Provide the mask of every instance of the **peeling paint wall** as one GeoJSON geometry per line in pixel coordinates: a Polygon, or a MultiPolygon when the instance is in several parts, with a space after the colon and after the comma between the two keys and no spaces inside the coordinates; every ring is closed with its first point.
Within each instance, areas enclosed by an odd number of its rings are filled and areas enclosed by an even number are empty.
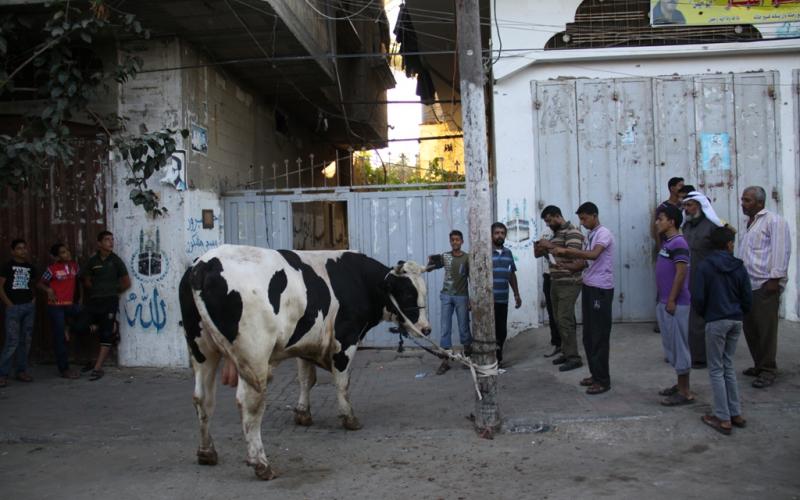
{"type": "MultiPolygon", "coordinates": [[[[564,146],[561,156],[554,153],[552,162],[539,164],[541,146],[536,135],[536,83],[544,85],[567,79],[578,79],[588,84],[654,78],[653,100],[665,99],[659,93],[677,91],[680,81],[688,80],[689,100],[696,86],[695,105],[705,110],[702,120],[693,113],[682,113],[687,122],[682,144],[693,149],[701,138],[694,136],[695,130],[718,126],[708,120],[725,118],[719,113],[730,113],[730,119],[741,136],[730,161],[740,163],[738,178],[728,179],[725,171],[707,172],[686,180],[697,184],[704,182],[720,204],[724,204],[734,219],[740,188],[747,184],[763,184],[770,195],[774,185],[777,200],[769,198],[767,208],[780,211],[789,222],[795,235],[798,230],[797,139],[800,132],[794,115],[799,95],[793,86],[792,71],[799,67],[796,56],[787,52],[783,42],[758,42],[762,46],[776,46],[775,51],[756,54],[732,43],[725,48],[685,46],[673,52],[653,57],[635,49],[616,49],[597,52],[586,50],[555,56],[548,52],[539,57],[553,57],[538,64],[532,64],[498,80],[494,85],[495,146],[498,175],[497,197],[499,216],[508,199],[513,206],[527,204],[531,226],[543,227],[534,203],[540,178],[546,175],[551,187],[555,179],[563,177],[572,152],[577,155],[578,137],[563,130],[564,146]],[[774,174],[756,169],[757,163],[774,157],[774,174]],[[670,91],[659,83],[673,80],[673,75],[681,75],[670,91]],[[765,99],[775,104],[767,110],[763,105],[765,99]],[[756,114],[753,106],[760,106],[762,112],[756,114]],[[720,50],[717,54],[709,53],[710,49],[720,50]]],[[[641,180],[642,190],[655,186],[651,201],[655,203],[665,197],[667,173],[652,165],[652,159],[663,157],[683,162],[675,167],[680,176],[682,170],[702,172],[702,156],[688,156],[697,163],[685,166],[686,156],[678,150],[680,144],[667,143],[668,131],[659,129],[658,123],[668,118],[658,116],[654,127],[644,126],[651,152],[640,158],[652,166],[641,180]]],[[[510,313],[510,323],[519,328],[544,322],[539,282],[541,267],[530,252],[521,253],[518,265],[523,298],[529,306],[510,313]]],[[[789,273],[789,282],[783,310],[787,319],[797,320],[797,260],[793,258],[789,273]]],[[[615,112],[606,121],[622,134],[616,138],[617,148],[627,148],[626,140],[636,141],[634,130],[626,135],[622,121],[631,115],[615,112]]],[[[618,179],[619,186],[627,185],[624,196],[630,196],[639,178],[629,174],[618,179]]],[[[572,214],[580,202],[590,200],[576,198],[570,205],[561,207],[567,217],[577,221],[572,214]]],[[[582,167],[580,178],[593,175],[592,169],[605,168],[599,163],[582,167]]],[[[605,203],[612,203],[617,192],[607,189],[607,195],[596,194],[605,203]]],[[[550,113],[538,114],[539,121],[565,121],[550,113]]],[[[631,219],[630,214],[623,211],[618,214],[623,228],[631,219]]],[[[608,134],[598,134],[583,137],[588,145],[608,134]]],[[[592,124],[581,119],[574,128],[588,127],[592,124]]],[[[628,288],[635,291],[635,283],[628,283],[628,288]]],[[[575,179],[575,190],[582,181],[575,179]]],[[[601,221],[605,215],[601,204],[601,221]]],[[[620,100],[625,98],[618,89],[620,100]]]]}

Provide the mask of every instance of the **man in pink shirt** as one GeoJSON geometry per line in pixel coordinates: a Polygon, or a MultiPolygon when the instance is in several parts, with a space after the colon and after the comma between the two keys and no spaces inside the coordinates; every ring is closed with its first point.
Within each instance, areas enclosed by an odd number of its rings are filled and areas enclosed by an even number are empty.
{"type": "Polygon", "coordinates": [[[581,204],[576,213],[583,227],[590,231],[584,243],[584,249],[561,248],[553,249],[556,255],[573,257],[587,261],[587,267],[583,273],[582,291],[583,341],[591,376],[581,380],[580,384],[587,387],[586,393],[591,395],[604,393],[610,389],[609,357],[610,347],[610,334],[612,323],[612,304],[614,293],[614,256],[615,244],[614,237],[610,230],[600,224],[598,207],[592,201],[581,204]]]}

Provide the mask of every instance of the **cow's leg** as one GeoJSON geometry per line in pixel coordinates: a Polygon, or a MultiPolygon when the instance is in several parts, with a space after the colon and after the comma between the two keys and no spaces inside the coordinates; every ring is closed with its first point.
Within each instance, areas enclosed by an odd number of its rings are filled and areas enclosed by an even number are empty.
{"type": "Polygon", "coordinates": [[[299,399],[297,405],[294,410],[294,419],[296,425],[307,426],[311,426],[313,422],[310,410],[310,391],[316,383],[316,369],[314,364],[301,358],[297,358],[298,378],[300,389],[299,399]]]}
{"type": "MultiPolygon", "coordinates": [[[[261,479],[266,480],[272,479],[276,476],[269,463],[265,454],[261,434],[261,424],[266,402],[265,393],[258,390],[240,377],[238,384],[236,396],[241,415],[244,436],[247,443],[248,451],[247,463],[254,467],[256,476],[261,479]]],[[[262,380],[262,386],[266,386],[266,372],[262,380]]]]}
{"type": "Polygon", "coordinates": [[[217,465],[218,458],[209,429],[210,420],[214,413],[216,389],[215,378],[220,356],[217,352],[206,352],[204,362],[199,362],[192,358],[192,364],[195,376],[195,386],[193,396],[193,400],[199,422],[200,442],[197,452],[198,463],[202,465],[217,465]]]}
{"type": "Polygon", "coordinates": [[[349,396],[350,370],[357,347],[354,345],[347,348],[344,352],[340,352],[334,355],[334,361],[332,371],[333,378],[337,391],[337,398],[343,427],[348,430],[357,430],[362,427],[359,421],[354,415],[349,396]]]}

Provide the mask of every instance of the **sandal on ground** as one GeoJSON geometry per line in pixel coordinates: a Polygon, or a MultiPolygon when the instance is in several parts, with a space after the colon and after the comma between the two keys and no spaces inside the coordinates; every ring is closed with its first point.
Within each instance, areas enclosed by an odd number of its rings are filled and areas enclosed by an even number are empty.
{"type": "Polygon", "coordinates": [[[591,395],[595,395],[604,393],[610,390],[610,386],[605,386],[598,384],[592,384],[586,391],[587,394],[591,395]]]}
{"type": "Polygon", "coordinates": [[[679,390],[677,385],[674,385],[674,386],[660,390],[658,394],[662,396],[671,396],[678,393],[679,390]]]}
{"type": "Polygon", "coordinates": [[[23,382],[30,382],[34,381],[32,376],[25,372],[21,372],[16,375],[16,380],[23,382]]]}
{"type": "Polygon", "coordinates": [[[64,370],[60,372],[60,376],[63,378],[68,379],[76,379],[80,378],[80,377],[79,373],[74,370],[64,370]]]}
{"type": "Polygon", "coordinates": [[[579,385],[586,387],[589,387],[595,384],[593,378],[591,377],[586,377],[588,378],[581,379],[579,383],[579,385]]]}
{"type": "Polygon", "coordinates": [[[89,379],[90,381],[94,381],[98,380],[104,376],[104,372],[101,368],[101,370],[92,370],[89,379]]]}
{"type": "Polygon", "coordinates": [[[766,377],[761,375],[752,382],[752,387],[756,388],[761,389],[768,387],[774,384],[776,378],[772,377],[766,377]]]}
{"type": "Polygon", "coordinates": [[[702,415],[701,419],[705,424],[724,435],[731,435],[732,431],[731,427],[724,426],[721,420],[717,417],[713,415],[707,414],[703,416],[702,415]]]}
{"type": "Polygon", "coordinates": [[[94,362],[88,361],[80,370],[80,372],[83,373],[89,372],[93,370],[95,365],[94,362]]]}
{"type": "Polygon", "coordinates": [[[754,367],[746,368],[743,372],[744,375],[754,377],[758,377],[760,372],[759,370],[754,367]]]}
{"type": "Polygon", "coordinates": [[[661,401],[661,405],[666,406],[679,406],[691,404],[695,402],[695,398],[693,396],[687,397],[681,394],[679,392],[667,397],[661,401]]]}
{"type": "Polygon", "coordinates": [[[742,417],[740,415],[731,417],[731,422],[733,426],[740,428],[746,428],[747,424],[747,420],[742,417]]]}

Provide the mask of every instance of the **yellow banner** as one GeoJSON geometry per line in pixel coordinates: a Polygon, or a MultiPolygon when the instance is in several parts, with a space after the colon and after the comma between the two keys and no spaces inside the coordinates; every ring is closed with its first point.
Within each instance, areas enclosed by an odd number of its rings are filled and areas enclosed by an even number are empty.
{"type": "Polygon", "coordinates": [[[800,21],[800,0],[651,0],[651,25],[656,26],[673,26],[677,25],[696,26],[744,24],[786,23],[800,21]]]}

